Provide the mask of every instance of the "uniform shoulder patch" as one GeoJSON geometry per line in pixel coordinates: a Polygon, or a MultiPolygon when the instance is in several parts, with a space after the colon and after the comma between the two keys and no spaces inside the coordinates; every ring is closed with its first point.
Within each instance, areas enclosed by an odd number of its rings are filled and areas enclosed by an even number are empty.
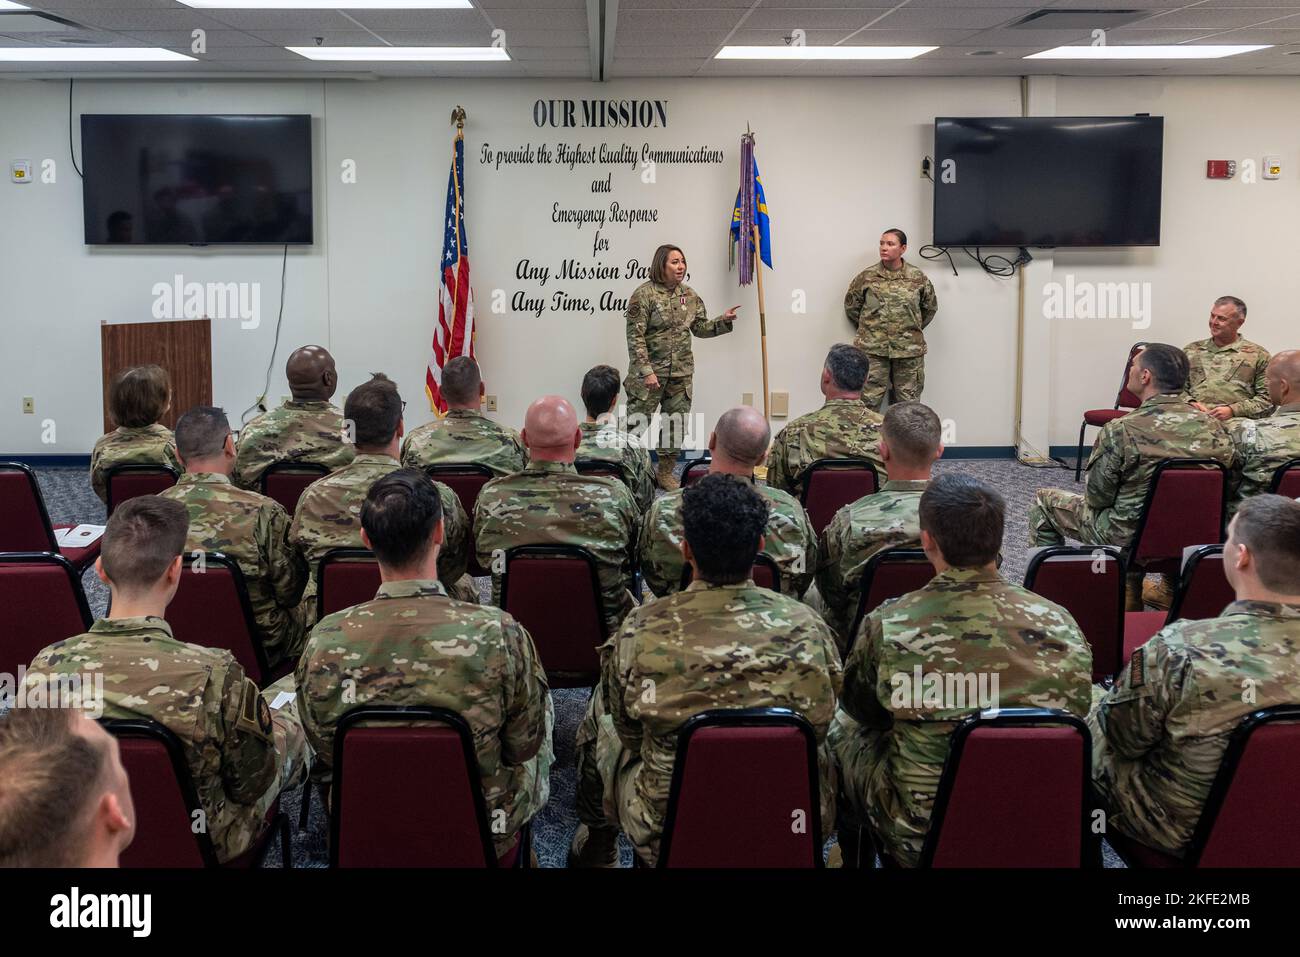
{"type": "Polygon", "coordinates": [[[1131,656],[1129,668],[1130,674],[1129,686],[1133,689],[1143,687],[1145,683],[1145,662],[1144,653],[1142,647],[1134,650],[1131,656]]]}
{"type": "Polygon", "coordinates": [[[237,730],[253,733],[264,738],[269,738],[272,733],[272,719],[269,706],[252,681],[245,680],[243,686],[237,726],[237,730]]]}

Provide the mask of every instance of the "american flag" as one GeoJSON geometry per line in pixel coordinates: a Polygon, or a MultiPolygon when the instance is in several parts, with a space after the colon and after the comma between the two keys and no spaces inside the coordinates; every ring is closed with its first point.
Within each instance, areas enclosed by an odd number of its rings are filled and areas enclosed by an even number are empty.
{"type": "Polygon", "coordinates": [[[463,139],[459,131],[454,143],[454,154],[448,182],[443,249],[439,293],[438,321],[433,334],[431,354],[426,372],[426,390],[431,410],[441,415],[447,411],[447,404],[441,394],[440,386],[443,366],[450,359],[459,356],[474,357],[473,297],[470,284],[468,248],[464,219],[463,197],[463,139]]]}

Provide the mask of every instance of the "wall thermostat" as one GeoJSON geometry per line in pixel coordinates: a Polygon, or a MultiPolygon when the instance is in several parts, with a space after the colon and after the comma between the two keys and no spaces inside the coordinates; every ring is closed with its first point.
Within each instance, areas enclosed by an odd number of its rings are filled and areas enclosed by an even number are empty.
{"type": "Polygon", "coordinates": [[[11,180],[16,183],[26,183],[32,181],[32,170],[30,161],[22,160],[11,161],[11,180]]]}

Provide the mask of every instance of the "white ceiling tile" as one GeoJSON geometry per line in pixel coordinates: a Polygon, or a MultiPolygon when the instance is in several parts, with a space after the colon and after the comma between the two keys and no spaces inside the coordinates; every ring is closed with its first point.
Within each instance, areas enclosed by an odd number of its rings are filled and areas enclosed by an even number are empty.
{"type": "Polygon", "coordinates": [[[388,30],[419,30],[429,32],[437,32],[443,30],[462,30],[477,29],[485,32],[491,29],[487,19],[480,10],[439,10],[405,11],[382,10],[346,11],[350,17],[367,28],[382,34],[388,30]]]}
{"type": "Polygon", "coordinates": [[[897,9],[874,25],[878,27],[898,29],[935,27],[946,28],[987,28],[1009,24],[1026,16],[1025,8],[992,7],[911,8],[910,6],[897,9]]]}
{"type": "MultiPolygon", "coordinates": [[[[146,45],[174,48],[190,48],[193,41],[191,31],[162,31],[132,30],[123,32],[146,45]]],[[[228,30],[212,30],[206,32],[206,44],[209,52],[236,47],[261,46],[266,45],[266,41],[240,31],[228,30]]],[[[4,26],[0,22],[0,30],[4,26]]]]}
{"type": "Polygon", "coordinates": [[[1162,13],[1146,20],[1144,25],[1151,28],[1174,29],[1229,29],[1257,25],[1293,16],[1298,12],[1298,8],[1267,7],[1231,8],[1217,9],[1193,7],[1185,9],[1162,13]]]}
{"type": "MultiPolygon", "coordinates": [[[[667,30],[688,31],[699,29],[731,29],[737,25],[744,11],[736,10],[715,10],[705,9],[692,11],[689,16],[665,17],[662,13],[650,12],[636,12],[625,14],[620,10],[615,30],[620,35],[625,31],[641,32],[653,35],[667,30]]],[[[752,26],[747,19],[745,26],[752,26]]]]}

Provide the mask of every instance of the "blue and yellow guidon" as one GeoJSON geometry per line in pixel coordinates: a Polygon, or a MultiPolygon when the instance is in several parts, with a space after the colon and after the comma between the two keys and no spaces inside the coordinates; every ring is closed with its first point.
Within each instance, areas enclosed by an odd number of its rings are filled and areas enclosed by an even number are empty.
{"type": "MultiPolygon", "coordinates": [[[[772,268],[770,233],[770,223],[761,178],[755,159],[754,164],[755,200],[756,209],[755,222],[758,227],[760,236],[760,255],[763,263],[772,268]]],[[[733,243],[739,241],[741,215],[741,196],[738,190],[732,216],[731,235],[733,243]]]]}

